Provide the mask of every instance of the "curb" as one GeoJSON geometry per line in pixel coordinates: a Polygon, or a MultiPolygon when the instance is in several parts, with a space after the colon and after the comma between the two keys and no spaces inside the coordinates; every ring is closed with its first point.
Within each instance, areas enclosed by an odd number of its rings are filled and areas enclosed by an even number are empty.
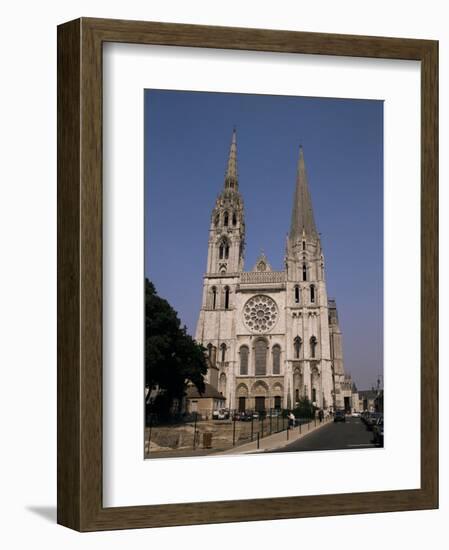
{"type": "MultiPolygon", "coordinates": [[[[229,455],[262,453],[268,451],[280,449],[290,444],[327,425],[332,422],[332,418],[330,417],[321,423],[317,423],[317,425],[303,431],[299,435],[298,431],[297,433],[298,427],[293,428],[296,432],[295,436],[291,434],[292,430],[290,430],[290,435],[289,439],[279,440],[286,435],[286,430],[267,436],[260,441],[260,448],[257,450],[257,442],[255,441],[234,447],[225,451],[222,451],[208,456],[218,456],[229,455]]],[[[308,424],[302,424],[302,428],[309,426],[313,421],[308,424]]]]}

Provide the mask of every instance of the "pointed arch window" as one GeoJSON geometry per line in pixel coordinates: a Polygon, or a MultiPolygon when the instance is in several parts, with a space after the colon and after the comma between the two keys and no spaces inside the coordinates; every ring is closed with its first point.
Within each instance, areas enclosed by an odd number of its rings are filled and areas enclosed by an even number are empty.
{"type": "Polygon", "coordinates": [[[209,359],[212,365],[215,365],[216,361],[216,347],[209,343],[208,346],[207,346],[209,359]]]}
{"type": "Polygon", "coordinates": [[[280,346],[276,344],[276,345],[273,346],[272,351],[272,362],[273,360],[272,369],[273,375],[280,374],[280,362],[281,350],[280,346]]]}
{"type": "Polygon", "coordinates": [[[258,339],[255,344],[254,350],[255,352],[255,376],[265,376],[267,368],[267,345],[264,339],[258,339]]]}
{"type": "Polygon", "coordinates": [[[214,222],[216,228],[219,225],[220,217],[218,213],[215,217],[215,221],[214,222]]]}
{"type": "Polygon", "coordinates": [[[312,336],[310,340],[310,353],[312,358],[316,358],[316,354],[317,340],[315,336],[312,336]]]}
{"type": "Polygon", "coordinates": [[[237,218],[235,213],[233,213],[232,219],[232,223],[234,227],[237,223],[237,218]]]}
{"type": "Polygon", "coordinates": [[[316,296],[315,287],[314,285],[311,285],[310,290],[310,299],[311,303],[315,303],[316,296]]]}
{"type": "Polygon", "coordinates": [[[229,243],[226,239],[222,239],[219,246],[219,259],[228,259],[229,257],[229,243]]]}
{"type": "Polygon", "coordinates": [[[307,281],[307,268],[306,264],[303,264],[302,271],[302,279],[303,281],[307,281]]]}
{"type": "Polygon", "coordinates": [[[240,375],[248,375],[248,366],[249,348],[246,346],[242,346],[240,349],[240,375]]]}
{"type": "Polygon", "coordinates": [[[296,359],[299,359],[300,357],[301,346],[302,342],[300,337],[298,335],[294,340],[294,355],[296,359]]]}
{"type": "Polygon", "coordinates": [[[225,343],[222,343],[220,347],[220,358],[221,362],[225,362],[226,360],[226,355],[227,347],[225,343]]]}
{"type": "Polygon", "coordinates": [[[212,300],[212,309],[216,309],[217,301],[217,289],[214,285],[211,290],[212,300]]]}
{"type": "Polygon", "coordinates": [[[226,286],[224,290],[224,307],[226,310],[229,309],[229,304],[230,290],[228,286],[226,286]]]}
{"type": "Polygon", "coordinates": [[[312,403],[316,403],[316,389],[314,388],[312,388],[312,403]]]}
{"type": "Polygon", "coordinates": [[[294,297],[295,303],[299,303],[300,301],[300,287],[297,285],[295,285],[294,290],[294,297]]]}
{"type": "Polygon", "coordinates": [[[306,249],[306,243],[303,239],[302,244],[302,250],[305,251],[306,249]]]}
{"type": "Polygon", "coordinates": [[[225,212],[224,215],[224,226],[228,226],[229,224],[229,217],[228,212],[225,212]]]}

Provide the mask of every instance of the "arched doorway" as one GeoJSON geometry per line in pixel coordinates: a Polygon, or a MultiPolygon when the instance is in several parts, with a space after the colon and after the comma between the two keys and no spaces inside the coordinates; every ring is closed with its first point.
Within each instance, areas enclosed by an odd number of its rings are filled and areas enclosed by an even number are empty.
{"type": "Polygon", "coordinates": [[[244,384],[240,384],[237,388],[236,395],[238,407],[238,411],[242,412],[246,411],[248,406],[248,389],[246,385],[244,384]]]}
{"type": "Polygon", "coordinates": [[[262,381],[258,381],[253,385],[252,390],[252,394],[254,401],[254,409],[260,413],[264,413],[269,405],[268,400],[269,394],[268,387],[266,383],[262,381]]]}

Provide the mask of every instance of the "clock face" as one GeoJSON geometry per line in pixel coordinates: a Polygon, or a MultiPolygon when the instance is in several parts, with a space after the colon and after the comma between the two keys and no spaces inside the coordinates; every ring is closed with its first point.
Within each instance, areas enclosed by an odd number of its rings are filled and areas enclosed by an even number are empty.
{"type": "Polygon", "coordinates": [[[278,309],[274,300],[268,296],[262,295],[258,295],[249,299],[246,303],[243,310],[243,316],[245,325],[253,332],[260,333],[264,333],[270,331],[275,326],[278,316],[278,309]]]}

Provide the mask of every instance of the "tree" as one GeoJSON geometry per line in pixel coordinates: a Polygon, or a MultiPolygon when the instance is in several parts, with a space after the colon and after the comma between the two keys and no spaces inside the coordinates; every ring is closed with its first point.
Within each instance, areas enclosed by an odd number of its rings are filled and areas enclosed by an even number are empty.
{"type": "Polygon", "coordinates": [[[315,414],[315,408],[311,401],[305,396],[301,396],[299,400],[293,412],[294,412],[295,416],[301,418],[313,418],[315,414]]]}
{"type": "Polygon", "coordinates": [[[204,376],[207,372],[207,366],[205,354],[205,348],[195,342],[193,338],[187,334],[186,327],[182,327],[176,312],[166,300],[158,296],[155,287],[152,282],[146,279],[145,284],[145,379],[147,389],[159,389],[158,398],[154,401],[158,412],[163,415],[168,415],[175,401],[181,401],[184,395],[187,382],[193,383],[201,393],[205,390],[204,381],[204,376]]]}

